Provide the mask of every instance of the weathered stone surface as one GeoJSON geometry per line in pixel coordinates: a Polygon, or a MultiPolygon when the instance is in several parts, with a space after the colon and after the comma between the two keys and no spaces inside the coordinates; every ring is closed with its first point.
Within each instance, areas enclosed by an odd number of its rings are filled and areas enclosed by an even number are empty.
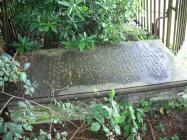
{"type": "Polygon", "coordinates": [[[168,89],[167,84],[169,84],[171,88],[173,84],[174,88],[182,82],[182,86],[187,85],[187,72],[183,66],[179,64],[175,58],[162,43],[158,40],[153,40],[151,41],[146,41],[123,43],[103,46],[91,51],[85,51],[81,52],[76,50],[65,50],[61,49],[43,50],[33,53],[29,58],[31,65],[30,74],[32,81],[36,81],[39,85],[36,92],[32,98],[46,98],[51,97],[54,89],[55,96],[59,97],[69,95],[73,98],[77,97],[83,93],[88,92],[87,94],[90,94],[96,91],[104,91],[112,89],[137,89],[144,87],[150,90],[155,87],[159,88],[159,85],[165,85],[168,89]]]}

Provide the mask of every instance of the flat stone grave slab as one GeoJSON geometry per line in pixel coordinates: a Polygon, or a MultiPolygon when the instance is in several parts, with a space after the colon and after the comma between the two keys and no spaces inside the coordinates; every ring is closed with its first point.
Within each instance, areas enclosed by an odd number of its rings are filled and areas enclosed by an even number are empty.
{"type": "MultiPolygon", "coordinates": [[[[161,42],[160,40],[149,40],[147,41],[141,41],[122,43],[100,46],[93,50],[87,50],[83,51],[58,49],[44,50],[37,51],[30,54],[28,60],[31,64],[30,73],[30,77],[32,81],[37,83],[38,85],[36,92],[32,97],[26,97],[44,103],[50,102],[53,96],[58,99],[75,99],[102,96],[106,96],[111,89],[116,89],[118,95],[140,92],[145,92],[162,89],[183,87],[187,85],[187,71],[177,60],[161,42]]],[[[7,100],[6,97],[1,97],[0,102],[7,100]]]]}

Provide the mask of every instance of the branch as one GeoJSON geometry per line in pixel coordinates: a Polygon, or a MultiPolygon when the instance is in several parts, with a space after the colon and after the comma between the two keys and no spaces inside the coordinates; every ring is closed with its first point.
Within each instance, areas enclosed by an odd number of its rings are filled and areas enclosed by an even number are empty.
{"type": "Polygon", "coordinates": [[[18,53],[18,51],[17,49],[13,57],[13,60],[15,60],[18,53]]]}
{"type": "Polygon", "coordinates": [[[50,124],[51,122],[50,126],[50,130],[49,131],[51,132],[49,132],[52,139],[52,131],[53,123],[52,118],[53,120],[53,114],[51,114],[51,118],[50,122],[51,120],[50,124]]]}
{"type": "Polygon", "coordinates": [[[8,104],[14,97],[11,97],[5,104],[0,111],[1,114],[2,112],[6,107],[8,104]]]}
{"type": "Polygon", "coordinates": [[[146,119],[150,129],[152,137],[153,140],[156,140],[153,128],[150,121],[148,117],[146,117],[146,119]]]}
{"type": "Polygon", "coordinates": [[[79,128],[77,128],[77,129],[74,133],[69,140],[72,140],[80,130],[84,124],[83,122],[79,128]]]}
{"type": "Polygon", "coordinates": [[[34,101],[26,99],[26,98],[21,97],[9,94],[9,93],[2,91],[2,94],[4,94],[13,98],[19,99],[20,100],[24,100],[29,102],[35,105],[37,105],[45,109],[49,110],[51,114],[56,115],[63,119],[74,126],[74,127],[78,128],[78,126],[73,122],[69,120],[65,117],[61,115],[61,114],[54,111],[52,109],[45,106],[34,101]]]}

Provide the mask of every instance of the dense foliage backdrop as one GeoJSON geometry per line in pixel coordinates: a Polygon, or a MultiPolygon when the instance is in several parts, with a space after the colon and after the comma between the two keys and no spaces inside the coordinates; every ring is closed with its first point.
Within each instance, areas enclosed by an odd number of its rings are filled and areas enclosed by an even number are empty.
{"type": "Polygon", "coordinates": [[[140,5],[138,1],[132,0],[31,0],[11,0],[9,3],[8,10],[10,18],[14,25],[16,32],[21,34],[21,37],[19,37],[19,41],[22,41],[23,36],[25,36],[26,40],[33,40],[41,46],[49,47],[53,46],[58,46],[60,45],[67,48],[72,47],[78,48],[81,50],[93,47],[95,43],[112,42],[122,41],[126,39],[124,35],[125,30],[124,25],[132,19],[137,11],[137,7],[140,5]]]}

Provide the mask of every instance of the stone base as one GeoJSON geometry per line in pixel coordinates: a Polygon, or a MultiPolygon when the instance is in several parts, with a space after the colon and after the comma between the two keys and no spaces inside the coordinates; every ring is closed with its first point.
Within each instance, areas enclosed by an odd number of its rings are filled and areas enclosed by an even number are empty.
{"type": "MultiPolygon", "coordinates": [[[[135,101],[139,100],[139,96],[146,98],[153,98],[158,95],[165,97],[166,91],[167,91],[169,97],[175,93],[180,93],[185,86],[187,86],[187,71],[167,48],[158,40],[150,40],[146,41],[142,41],[122,43],[100,46],[93,50],[89,50],[81,52],[77,50],[68,50],[60,49],[42,50],[28,54],[28,60],[31,64],[30,75],[31,80],[39,85],[36,90],[36,93],[31,97],[25,97],[27,98],[40,103],[50,103],[53,96],[59,100],[78,100],[90,98],[95,98],[108,96],[108,92],[112,89],[116,89],[117,96],[127,96],[129,100],[135,101]]],[[[9,98],[1,95],[0,95],[1,107],[9,98]]],[[[16,101],[12,101],[9,105],[14,105],[16,101]]],[[[14,88],[9,91],[16,92],[14,88]]]]}

